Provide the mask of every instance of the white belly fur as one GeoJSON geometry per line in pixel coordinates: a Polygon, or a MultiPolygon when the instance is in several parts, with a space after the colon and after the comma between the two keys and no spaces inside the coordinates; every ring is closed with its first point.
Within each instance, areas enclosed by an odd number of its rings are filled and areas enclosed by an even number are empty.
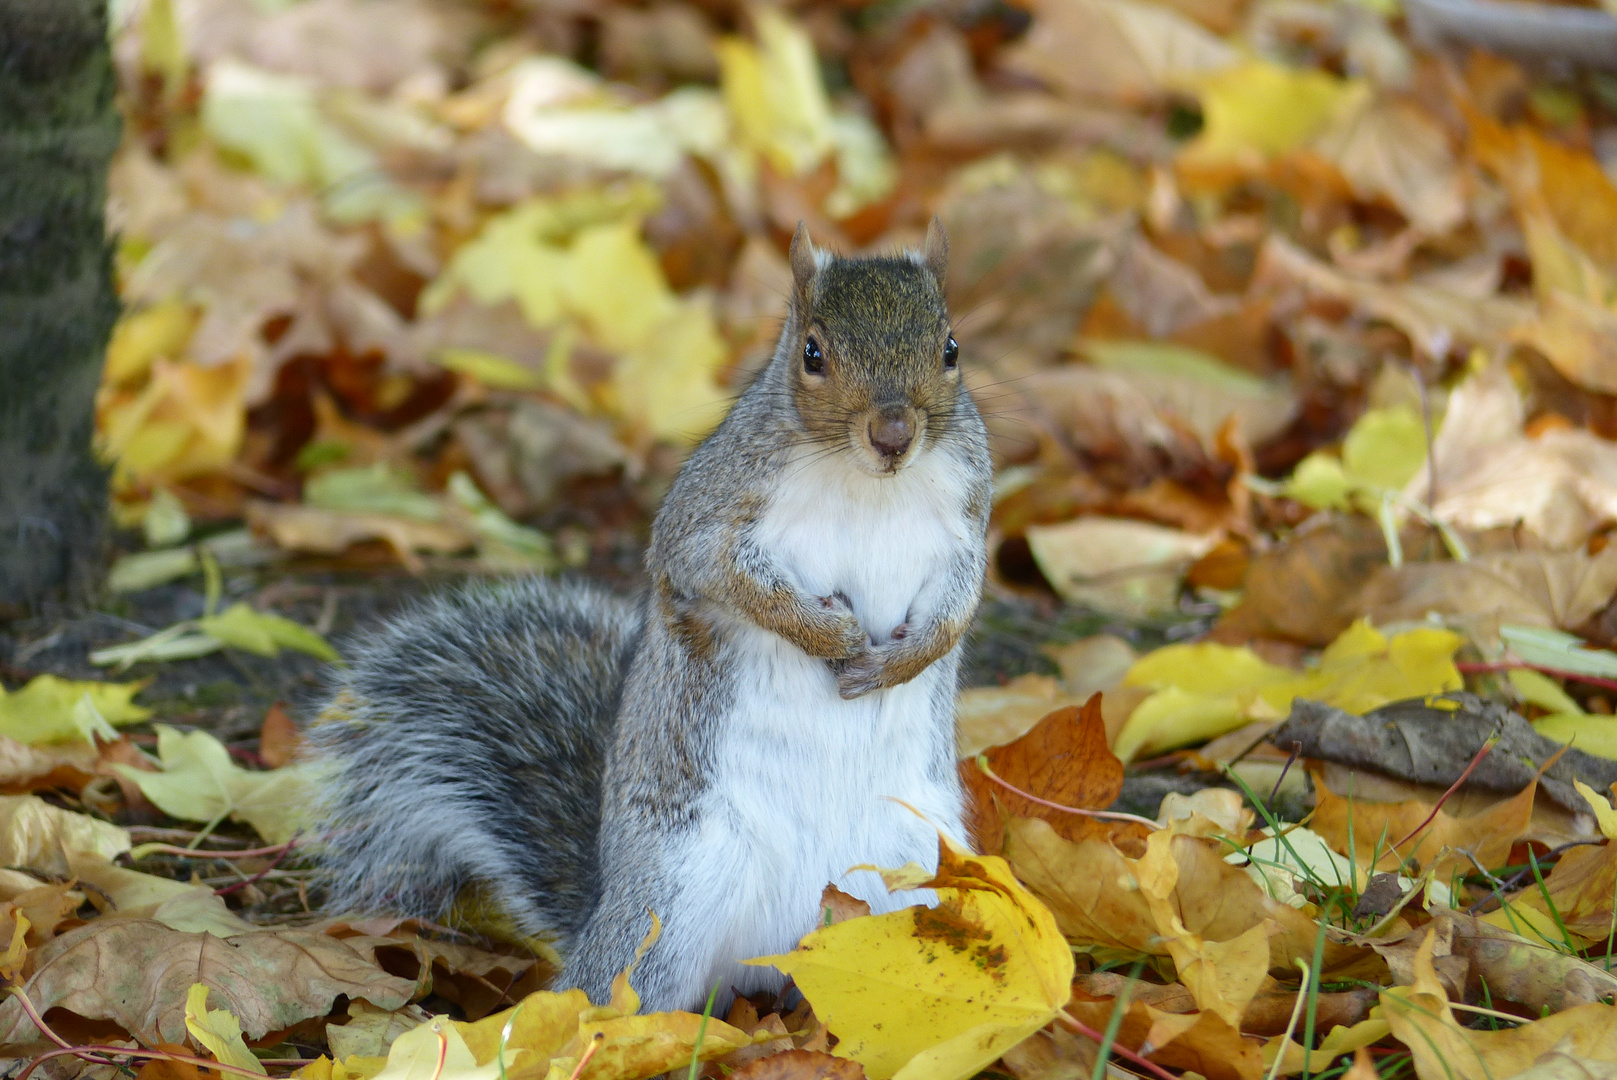
{"type": "MultiPolygon", "coordinates": [[[[897,867],[911,861],[936,868],[937,828],[961,839],[961,810],[954,789],[935,780],[940,701],[952,704],[954,686],[940,694],[939,680],[955,678],[955,664],[941,661],[907,684],[844,701],[826,662],[749,623],[726,626],[729,647],[739,651],[739,670],[759,674],[736,690],[732,713],[723,724],[703,832],[681,874],[696,888],[712,887],[723,900],[715,913],[713,981],[746,991],[780,984],[775,969],[737,966],[732,959],[787,951],[820,920],[819,896],[828,882],[864,900],[878,913],[932,900],[929,892],[888,894],[875,872],[850,870],[858,864],[897,867]]],[[[931,452],[896,477],[871,477],[835,460],[804,467],[764,516],[760,538],[810,595],[844,594],[873,641],[883,641],[912,614],[910,607],[945,557],[962,543],[964,491],[951,477],[947,455],[931,452]]]]}

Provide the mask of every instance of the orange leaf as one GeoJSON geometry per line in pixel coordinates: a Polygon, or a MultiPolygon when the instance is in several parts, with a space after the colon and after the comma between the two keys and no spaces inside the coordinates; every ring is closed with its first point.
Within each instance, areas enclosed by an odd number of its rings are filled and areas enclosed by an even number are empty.
{"type": "MultiPolygon", "coordinates": [[[[1052,711],[1014,742],[987,750],[985,755],[992,772],[1007,784],[1048,803],[1083,809],[1104,809],[1116,799],[1122,788],[1123,765],[1109,748],[1101,707],[1102,696],[1097,693],[1081,708],[1070,706],[1052,711]]],[[[979,850],[990,852],[1000,849],[1003,815],[1044,819],[1065,839],[1077,841],[1088,836],[1112,836],[1116,823],[1064,812],[1018,794],[986,777],[973,759],[961,762],[961,775],[970,795],[979,850]]]]}

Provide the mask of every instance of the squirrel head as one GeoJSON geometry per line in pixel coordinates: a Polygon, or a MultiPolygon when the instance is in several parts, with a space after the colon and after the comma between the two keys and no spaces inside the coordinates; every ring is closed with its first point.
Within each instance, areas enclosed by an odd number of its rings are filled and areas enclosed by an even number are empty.
{"type": "Polygon", "coordinates": [[[948,243],[939,219],[932,219],[923,251],[889,257],[843,258],[815,248],[804,225],[798,226],[789,254],[795,282],[790,313],[776,358],[785,367],[793,403],[812,442],[851,452],[866,470],[883,475],[900,471],[947,432],[963,387],[944,294],[948,243]]]}

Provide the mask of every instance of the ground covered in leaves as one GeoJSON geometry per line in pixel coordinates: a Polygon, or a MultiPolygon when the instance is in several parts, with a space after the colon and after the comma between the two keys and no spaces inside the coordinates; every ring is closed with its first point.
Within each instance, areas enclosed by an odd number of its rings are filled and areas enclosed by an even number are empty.
{"type": "Polygon", "coordinates": [[[777,5],[726,0],[129,0],[111,5],[125,129],[109,207],[126,310],[110,348],[97,411],[120,535],[102,598],[0,626],[0,1039],[9,1075],[192,1080],[200,1071],[335,1080],[694,1077],[1201,1078],[1617,1076],[1617,718],[1617,64],[1617,19],[1592,6],[1453,0],[803,0],[777,5]],[[797,222],[840,251],[913,245],[935,212],[951,235],[950,297],[969,382],[990,423],[997,472],[990,575],[961,702],[960,772],[977,808],[976,854],[943,841],[936,877],[891,867],[893,888],[934,887],[939,906],[876,917],[828,887],[823,926],[778,958],[800,994],[736,1003],[721,1015],[642,1014],[626,979],[603,1005],[546,990],[556,956],[472,902],[447,925],[323,914],[302,812],[315,782],[298,746],[348,634],[423,592],[480,574],[580,572],[634,590],[649,520],[681,460],[769,352],[790,278],[782,253],[797,222]]]}

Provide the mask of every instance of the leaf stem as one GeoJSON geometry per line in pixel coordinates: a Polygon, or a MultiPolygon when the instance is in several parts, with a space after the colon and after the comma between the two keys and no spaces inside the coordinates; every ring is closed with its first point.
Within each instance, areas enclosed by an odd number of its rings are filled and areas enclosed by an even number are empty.
{"type": "MultiPolygon", "coordinates": [[[[1111,1052],[1140,1067],[1159,1080],[1180,1080],[1160,1066],[1124,1046],[1114,1044],[1111,1048],[1111,1052]]],[[[1100,1044],[1104,1037],[1102,1033],[1074,1018],[1063,1010],[1057,1013],[1057,1020],[1076,1032],[1100,1044]]]]}
{"type": "Polygon", "coordinates": [[[1144,817],[1123,812],[1087,809],[1067,806],[1037,797],[1011,784],[995,774],[989,766],[985,755],[978,755],[976,762],[978,768],[991,780],[1013,793],[1038,805],[1076,815],[1106,820],[1133,822],[1144,826],[1154,831],[1164,828],[1160,824],[1144,817]]]}

